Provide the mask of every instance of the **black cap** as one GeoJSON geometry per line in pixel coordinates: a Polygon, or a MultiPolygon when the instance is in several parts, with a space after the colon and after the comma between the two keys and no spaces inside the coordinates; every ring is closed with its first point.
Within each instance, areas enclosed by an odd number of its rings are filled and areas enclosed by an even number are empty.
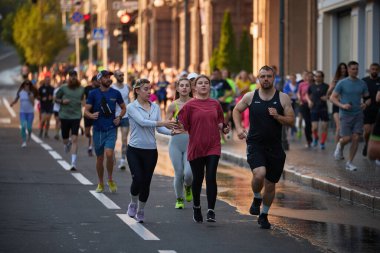
{"type": "Polygon", "coordinates": [[[91,82],[96,81],[97,81],[97,75],[94,75],[91,80],[91,82]]]}
{"type": "Polygon", "coordinates": [[[68,73],[69,76],[77,76],[77,72],[74,70],[70,70],[68,73]]]}
{"type": "Polygon", "coordinates": [[[103,77],[105,76],[109,76],[113,75],[113,72],[107,71],[108,70],[104,70],[100,71],[97,75],[97,80],[99,80],[103,77]]]}

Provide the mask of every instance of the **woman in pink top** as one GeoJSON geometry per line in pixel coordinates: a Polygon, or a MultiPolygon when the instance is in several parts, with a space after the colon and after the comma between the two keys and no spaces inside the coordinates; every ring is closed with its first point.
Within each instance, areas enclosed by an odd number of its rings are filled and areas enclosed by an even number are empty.
{"type": "Polygon", "coordinates": [[[305,124],[305,128],[304,129],[305,135],[307,142],[306,147],[311,147],[312,138],[311,117],[310,110],[307,99],[309,87],[313,84],[314,80],[314,76],[312,72],[307,72],[305,76],[306,76],[306,80],[299,85],[297,96],[300,102],[300,111],[304,120],[305,124]]]}
{"type": "Polygon", "coordinates": [[[197,94],[197,98],[195,98],[186,103],[179,113],[179,122],[183,125],[183,129],[189,133],[188,160],[190,163],[193,175],[193,182],[192,186],[193,198],[193,218],[195,222],[203,223],[203,218],[200,203],[200,195],[206,167],[206,181],[208,206],[207,219],[208,222],[215,222],[215,214],[214,210],[217,194],[216,173],[219,159],[221,154],[220,131],[226,134],[229,132],[229,127],[224,124],[223,112],[220,103],[216,100],[210,98],[210,79],[204,75],[200,75],[195,80],[195,89],[197,94]]]}

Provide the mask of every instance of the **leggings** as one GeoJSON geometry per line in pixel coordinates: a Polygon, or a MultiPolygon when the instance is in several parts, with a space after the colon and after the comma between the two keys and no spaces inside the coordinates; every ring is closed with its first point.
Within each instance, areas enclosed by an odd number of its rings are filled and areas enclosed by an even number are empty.
{"type": "Polygon", "coordinates": [[[183,190],[184,186],[191,186],[192,182],[192,173],[190,165],[187,159],[187,150],[189,139],[189,134],[179,134],[181,135],[176,135],[172,137],[169,143],[169,155],[173,165],[175,174],[174,183],[173,181],[175,193],[177,198],[183,198],[183,190]]]}
{"type": "Polygon", "coordinates": [[[302,104],[300,108],[301,113],[305,123],[305,127],[304,130],[306,139],[308,143],[311,143],[312,141],[312,134],[311,119],[311,115],[310,110],[308,106],[308,104],[302,104]]]}
{"type": "Polygon", "coordinates": [[[127,159],[132,177],[132,182],[130,192],[132,196],[139,196],[139,201],[143,202],[147,202],[149,195],[150,189],[150,185],[151,181],[158,158],[158,154],[157,149],[142,149],[128,146],[127,153],[127,159]]]}
{"type": "Polygon", "coordinates": [[[217,190],[216,175],[218,163],[220,156],[216,155],[208,155],[210,156],[202,157],[198,158],[191,161],[190,162],[191,167],[193,175],[193,182],[192,186],[193,198],[193,202],[194,206],[200,206],[200,197],[205,171],[206,166],[206,190],[208,205],[208,209],[214,209],[216,201],[217,194],[217,190]]]}
{"type": "Polygon", "coordinates": [[[20,112],[20,116],[21,132],[22,141],[25,142],[26,140],[26,129],[27,129],[29,136],[32,132],[32,128],[34,117],[34,113],[24,113],[20,112]]]}

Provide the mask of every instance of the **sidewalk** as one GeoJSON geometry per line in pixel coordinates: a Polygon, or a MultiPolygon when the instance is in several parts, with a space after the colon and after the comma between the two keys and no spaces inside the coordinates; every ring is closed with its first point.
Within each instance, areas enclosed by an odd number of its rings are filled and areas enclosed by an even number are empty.
{"type": "MultiPolygon", "coordinates": [[[[375,165],[376,164],[361,155],[363,143],[360,143],[357,153],[353,162],[359,169],[354,172],[345,170],[345,161],[335,161],[333,155],[335,147],[332,134],[330,134],[325,151],[318,148],[305,148],[305,143],[304,139],[298,140],[289,140],[290,149],[286,152],[287,156],[285,169],[283,175],[283,179],[292,181],[321,190],[334,195],[341,199],[351,201],[352,203],[364,205],[374,210],[380,210],[380,167],[375,165]]],[[[233,135],[222,147],[222,155],[221,159],[232,164],[249,169],[246,159],[246,144],[244,140],[239,140],[237,136],[233,135]]],[[[345,147],[344,156],[347,157],[350,145],[345,147]]],[[[158,134],[160,140],[167,139],[168,137],[158,134]]]]}

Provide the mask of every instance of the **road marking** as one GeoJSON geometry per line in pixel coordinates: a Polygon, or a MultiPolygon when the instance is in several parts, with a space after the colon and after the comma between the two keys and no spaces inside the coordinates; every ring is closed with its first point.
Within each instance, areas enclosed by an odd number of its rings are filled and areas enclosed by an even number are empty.
{"type": "Polygon", "coordinates": [[[93,190],[91,190],[90,193],[96,198],[105,206],[109,209],[122,209],[110,199],[104,194],[102,193],[98,193],[93,190]]]}
{"type": "Polygon", "coordinates": [[[50,153],[50,154],[54,159],[59,160],[63,158],[56,152],[57,151],[52,150],[48,152],[50,153]]]}
{"type": "Polygon", "coordinates": [[[0,123],[5,124],[10,124],[11,123],[11,119],[9,118],[0,118],[0,123]]]}
{"type": "Polygon", "coordinates": [[[71,169],[71,165],[69,164],[64,160],[60,160],[56,161],[66,170],[67,170],[67,171],[71,169]]]}
{"type": "Polygon", "coordinates": [[[86,178],[80,173],[71,173],[73,177],[74,176],[81,184],[86,185],[93,185],[93,183],[86,178]]]}
{"type": "Polygon", "coordinates": [[[3,97],[3,101],[5,106],[13,118],[17,117],[16,116],[16,114],[12,107],[10,105],[7,99],[3,97]]]}
{"type": "Polygon", "coordinates": [[[176,251],[172,250],[158,250],[159,253],[176,253],[176,251]]]}
{"type": "Polygon", "coordinates": [[[117,214],[118,217],[125,223],[135,232],[141,237],[145,240],[161,240],[141,224],[136,222],[136,220],[130,217],[126,214],[117,214]]]}
{"type": "Polygon", "coordinates": [[[40,145],[46,150],[48,150],[46,151],[52,150],[51,146],[47,145],[49,144],[41,143],[40,145]]]}
{"type": "Polygon", "coordinates": [[[36,136],[36,135],[32,133],[31,136],[32,140],[39,144],[42,143],[43,143],[41,139],[36,136]]]}
{"type": "Polygon", "coordinates": [[[2,60],[14,54],[16,52],[10,52],[6,54],[5,54],[1,56],[0,55],[0,60],[2,60]]]}

